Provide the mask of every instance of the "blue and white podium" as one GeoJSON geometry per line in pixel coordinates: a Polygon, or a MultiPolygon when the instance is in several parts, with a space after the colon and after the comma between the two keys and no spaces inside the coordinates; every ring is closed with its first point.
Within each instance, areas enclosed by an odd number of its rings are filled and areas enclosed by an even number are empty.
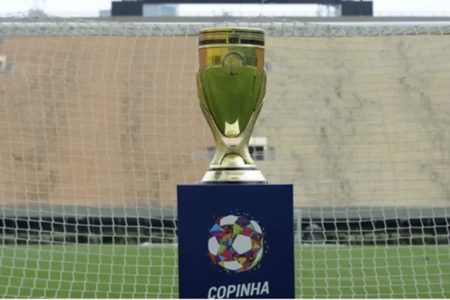
{"type": "Polygon", "coordinates": [[[178,185],[178,191],[179,288],[179,298],[295,298],[294,273],[293,208],[293,185],[283,185],[261,184],[257,185],[243,184],[199,184],[197,185],[178,185]]]}

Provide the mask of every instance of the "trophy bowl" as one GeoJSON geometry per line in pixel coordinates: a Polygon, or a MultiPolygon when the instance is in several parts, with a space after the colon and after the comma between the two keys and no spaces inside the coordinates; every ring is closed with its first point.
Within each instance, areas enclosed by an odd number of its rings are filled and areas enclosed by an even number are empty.
{"type": "Polygon", "coordinates": [[[256,120],[262,107],[266,86],[266,74],[264,68],[264,31],[252,28],[228,28],[214,28],[201,30],[199,34],[199,69],[197,76],[198,95],[202,111],[213,134],[216,146],[216,151],[208,169],[202,180],[203,183],[268,183],[250,155],[248,145],[256,120]]]}

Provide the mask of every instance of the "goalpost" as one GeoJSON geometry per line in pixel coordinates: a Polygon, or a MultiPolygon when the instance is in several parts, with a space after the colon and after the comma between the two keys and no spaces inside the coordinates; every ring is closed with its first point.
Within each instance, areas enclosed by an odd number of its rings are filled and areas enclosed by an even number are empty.
{"type": "Polygon", "coordinates": [[[197,31],[202,28],[218,26],[258,27],[266,31],[267,96],[250,145],[251,152],[270,183],[294,183],[296,214],[296,295],[303,298],[374,297],[450,297],[450,136],[447,131],[450,126],[450,22],[315,22],[309,23],[277,21],[222,23],[151,23],[138,19],[134,21],[4,18],[0,23],[0,297],[135,297],[177,297],[177,279],[175,185],[198,182],[207,168],[214,141],[199,109],[195,81],[197,66],[197,31]]]}

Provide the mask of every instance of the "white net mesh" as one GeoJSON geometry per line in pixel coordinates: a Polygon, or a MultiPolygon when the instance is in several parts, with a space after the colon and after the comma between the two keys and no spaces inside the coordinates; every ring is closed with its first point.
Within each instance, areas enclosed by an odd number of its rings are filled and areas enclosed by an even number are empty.
{"type": "Polygon", "coordinates": [[[447,130],[450,124],[450,60],[450,23],[331,23],[315,24],[295,23],[171,24],[135,22],[3,19],[0,23],[0,206],[0,295],[7,297],[177,297],[175,198],[176,184],[198,182],[209,164],[208,151],[215,144],[198,106],[195,83],[197,64],[197,31],[201,28],[215,26],[241,26],[262,27],[267,33],[266,52],[268,87],[265,104],[254,131],[254,155],[260,168],[271,183],[294,182],[298,252],[296,257],[297,297],[450,297],[449,203],[450,199],[450,137],[447,130]]]}

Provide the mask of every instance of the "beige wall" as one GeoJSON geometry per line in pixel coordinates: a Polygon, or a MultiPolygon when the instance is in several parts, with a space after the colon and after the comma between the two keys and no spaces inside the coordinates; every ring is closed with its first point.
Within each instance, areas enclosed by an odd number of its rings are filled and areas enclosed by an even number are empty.
{"type": "MultiPolygon", "coordinates": [[[[197,105],[194,77],[197,65],[196,37],[44,37],[40,38],[6,38],[0,45],[0,55],[6,55],[9,63],[15,64],[15,72],[0,74],[0,205],[57,204],[106,206],[161,206],[174,205],[176,183],[197,183],[207,167],[206,147],[213,144],[209,131],[197,105]]],[[[255,130],[255,136],[268,136],[269,146],[275,148],[276,160],[258,163],[266,176],[272,183],[289,182],[295,183],[295,202],[301,206],[448,206],[450,202],[450,138],[448,129],[450,124],[450,38],[443,36],[400,36],[396,37],[345,38],[269,38],[267,44],[267,62],[271,64],[266,102],[255,130]]]]}
{"type": "Polygon", "coordinates": [[[198,178],[207,165],[207,159],[202,155],[195,154],[194,147],[205,148],[205,140],[194,135],[207,136],[203,119],[198,111],[194,86],[195,59],[184,60],[196,56],[194,39],[176,38],[170,39],[152,38],[56,37],[51,38],[9,39],[3,42],[2,52],[17,65],[15,73],[1,73],[0,129],[1,151],[0,199],[1,203],[26,203],[33,202],[91,205],[136,205],[145,206],[149,203],[153,206],[174,200],[174,182],[188,182],[198,178]]]}

